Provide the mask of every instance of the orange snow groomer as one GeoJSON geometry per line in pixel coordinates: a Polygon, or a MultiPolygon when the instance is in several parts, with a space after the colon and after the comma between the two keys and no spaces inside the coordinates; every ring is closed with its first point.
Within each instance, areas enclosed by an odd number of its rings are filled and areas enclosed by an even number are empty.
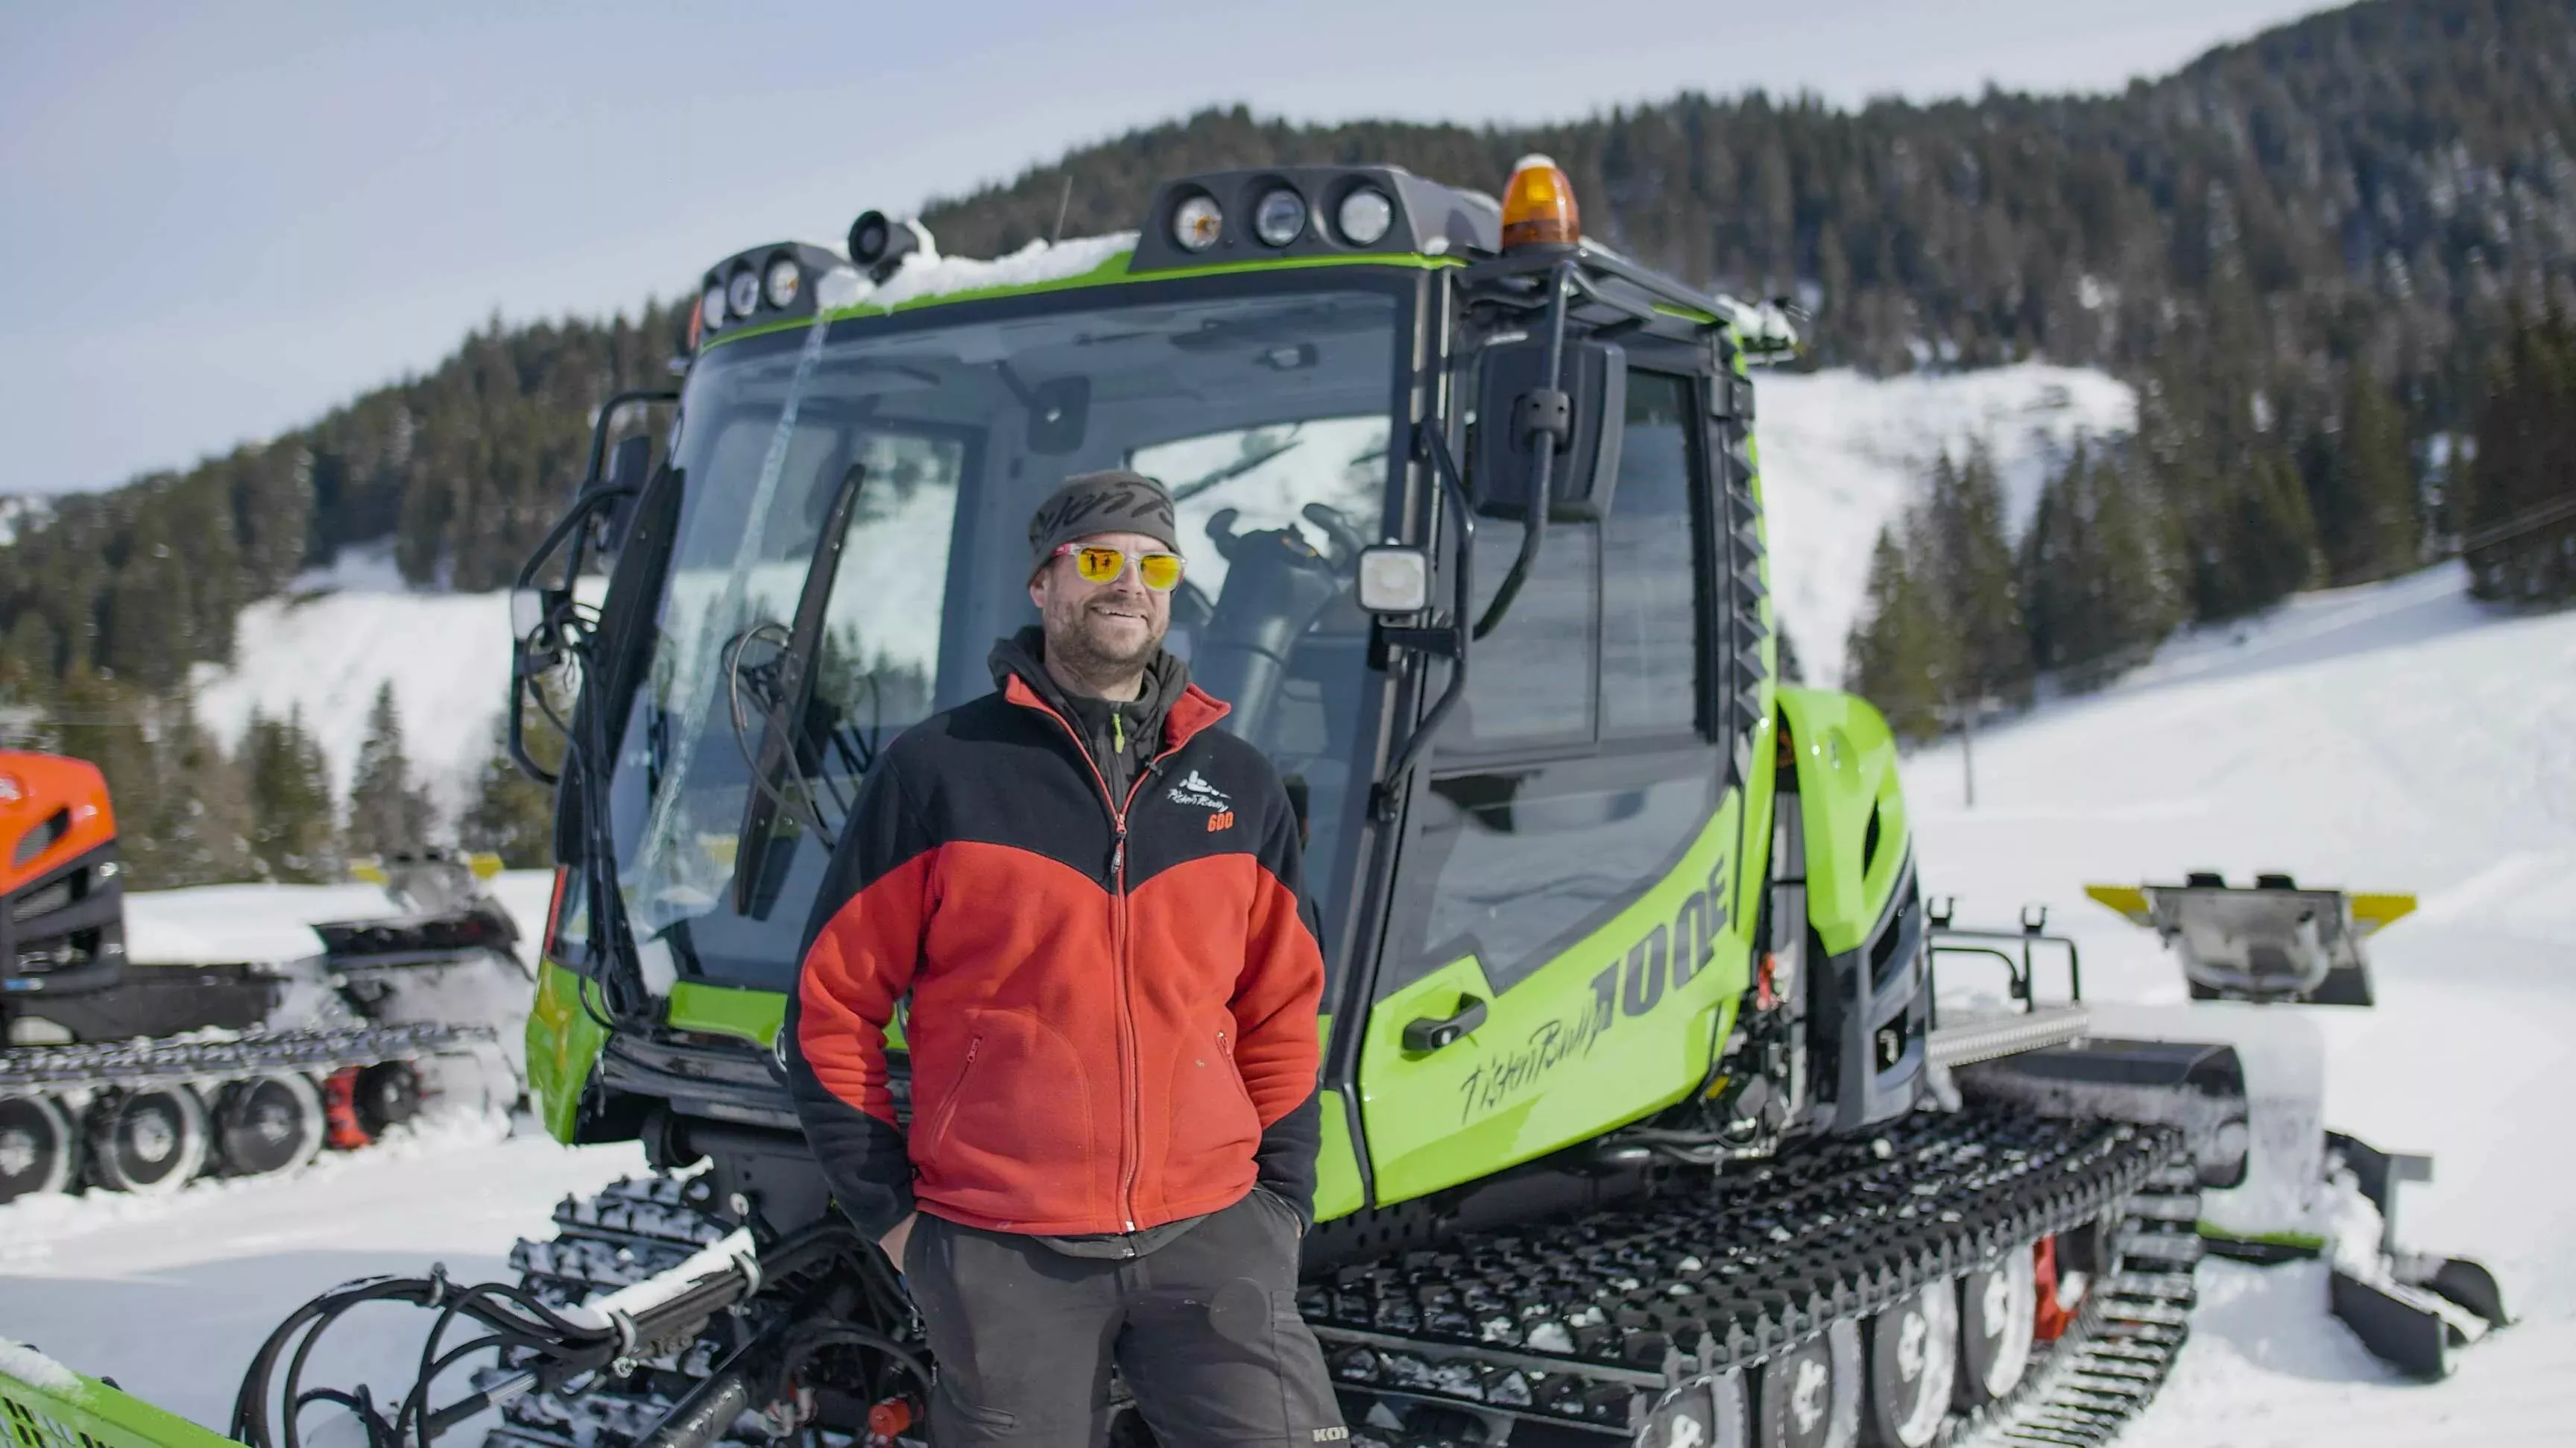
{"type": "Polygon", "coordinates": [[[106,782],[97,767],[85,761],[41,753],[0,751],[0,1018],[11,998],[113,986],[123,965],[122,872],[117,859],[115,822],[106,782]]]}

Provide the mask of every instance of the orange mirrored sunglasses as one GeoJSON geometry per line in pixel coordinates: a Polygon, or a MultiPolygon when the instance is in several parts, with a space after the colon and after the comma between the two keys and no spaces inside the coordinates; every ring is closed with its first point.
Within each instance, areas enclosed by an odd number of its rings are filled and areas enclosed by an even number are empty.
{"type": "Polygon", "coordinates": [[[1078,577],[1095,584],[1107,584],[1118,578],[1132,557],[1140,580],[1148,589],[1159,592],[1172,590],[1182,578],[1185,560],[1177,553],[1159,551],[1131,554],[1121,549],[1102,546],[1067,543],[1057,546],[1053,557],[1073,557],[1078,577]]]}

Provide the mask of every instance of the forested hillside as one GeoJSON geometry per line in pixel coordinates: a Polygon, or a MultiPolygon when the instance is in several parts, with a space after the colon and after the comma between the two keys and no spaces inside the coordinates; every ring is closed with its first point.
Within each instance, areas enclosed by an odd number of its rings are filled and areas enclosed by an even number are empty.
{"type": "MultiPolygon", "coordinates": [[[[1696,282],[1750,296],[1790,295],[1811,312],[1809,364],[1887,373],[2032,358],[2106,366],[2140,385],[2140,437],[2092,452],[2054,488],[2032,528],[1961,534],[1960,510],[1989,515],[1976,459],[1954,459],[1911,526],[1890,531],[1873,600],[1951,598],[1934,538],[1984,559],[1982,617],[2009,618],[2029,644],[1975,691],[2021,698],[2035,670],[2099,674],[2171,621],[2233,618],[2309,583],[2373,578],[2548,507],[2572,488],[2565,423],[2553,419],[2564,337],[2538,320],[2576,299],[2576,0],[2375,0],[2311,17],[2110,96],[2003,95],[1845,110],[1794,97],[1692,95],[1519,129],[1360,123],[1310,128],[1217,110],[1127,135],[925,210],[945,252],[989,256],[1053,235],[1134,227],[1156,182],[1194,170],[1300,161],[1388,160],[1458,184],[1497,188],[1519,154],[1544,150],[1572,172],[1589,234],[1696,282]],[[2513,461],[2481,483],[2475,434],[2501,428],[2513,461]],[[2068,572],[2111,580],[2072,591],[2068,572]],[[2497,394],[2496,378],[2542,379],[2497,394]]],[[[193,662],[228,658],[236,612],[352,542],[391,537],[402,574],[417,585],[484,589],[505,582],[576,481],[594,404],[614,388],[662,382],[676,317],[651,304],[630,317],[482,328],[423,376],[372,392],[286,436],[108,492],[0,514],[0,705],[83,700],[84,719],[160,718],[193,662]]],[[[1956,662],[1856,640],[1853,660],[1896,660],[1929,721],[1966,683],[1956,662]]],[[[2567,573],[2527,547],[2515,579],[2567,573]]],[[[1895,631],[1956,639],[1937,611],[1895,631]]],[[[671,258],[675,288],[706,259],[671,258]]]]}
{"type": "Polygon", "coordinates": [[[1977,366],[2044,352],[2054,361],[2146,367],[2232,310],[2249,314],[2256,348],[2284,365],[2355,356],[2433,390],[2439,415],[2457,417],[2453,345],[2466,332],[2495,333],[2518,296],[2526,307],[2576,263],[2576,14],[2566,0],[2381,0],[2325,13],[2207,56],[2172,77],[2098,98],[1999,94],[1939,104],[1883,103],[1852,112],[1792,98],[1687,96],[1578,121],[1503,131],[1368,123],[1314,129],[1216,111],[1122,138],[926,213],[947,247],[990,255],[1050,234],[1062,204],[1070,234],[1134,226],[1156,181],[1192,170],[1301,161],[1389,160],[1455,183],[1498,189],[1516,155],[1543,150],[1571,172],[1590,234],[1688,279],[1754,296],[1799,295],[1816,312],[1815,360],[1886,371],[1937,360],[1977,366]]]}

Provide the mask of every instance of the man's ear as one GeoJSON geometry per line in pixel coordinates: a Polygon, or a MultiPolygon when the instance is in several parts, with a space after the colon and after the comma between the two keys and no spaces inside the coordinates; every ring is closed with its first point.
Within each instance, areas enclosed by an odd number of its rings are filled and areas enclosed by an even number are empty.
{"type": "Polygon", "coordinates": [[[1032,603],[1043,614],[1046,604],[1046,590],[1043,584],[1048,574],[1044,568],[1031,577],[1028,587],[1028,594],[1032,603]]]}

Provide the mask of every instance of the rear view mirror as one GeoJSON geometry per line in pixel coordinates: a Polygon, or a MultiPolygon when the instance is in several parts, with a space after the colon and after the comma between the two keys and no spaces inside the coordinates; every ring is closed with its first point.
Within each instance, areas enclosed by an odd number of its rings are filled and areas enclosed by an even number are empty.
{"type": "Polygon", "coordinates": [[[1527,521],[1540,444],[1552,446],[1549,519],[1559,521],[1597,520],[1607,513],[1617,470],[1625,406],[1624,350],[1612,343],[1567,339],[1557,388],[1546,386],[1547,343],[1534,338],[1487,349],[1478,395],[1474,464],[1469,483],[1477,513],[1489,517],[1527,521]]]}
{"type": "Polygon", "coordinates": [[[1356,594],[1361,608],[1373,614],[1400,615],[1419,613],[1430,606],[1430,560],[1425,550],[1393,544],[1364,548],[1358,555],[1356,594]]]}
{"type": "Polygon", "coordinates": [[[614,448],[605,483],[607,487],[635,492],[641,490],[647,480],[653,443],[649,435],[639,434],[621,440],[614,448]]]}
{"type": "Polygon", "coordinates": [[[621,547],[633,514],[635,502],[648,481],[653,445],[649,435],[638,434],[621,440],[614,448],[602,487],[616,495],[607,504],[600,531],[600,545],[604,551],[614,553],[621,547]]]}

